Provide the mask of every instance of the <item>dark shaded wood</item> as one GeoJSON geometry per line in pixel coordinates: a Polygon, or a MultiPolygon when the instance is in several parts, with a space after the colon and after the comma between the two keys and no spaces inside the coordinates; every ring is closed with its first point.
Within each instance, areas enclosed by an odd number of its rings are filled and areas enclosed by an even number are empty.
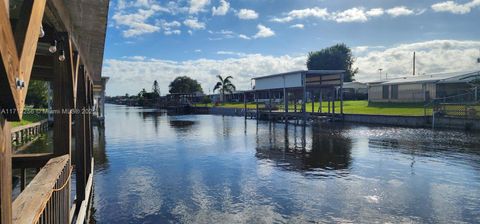
{"type": "Polygon", "coordinates": [[[14,154],[12,157],[12,164],[13,169],[36,168],[40,168],[44,166],[50,159],[54,157],[55,156],[51,153],[36,153],[34,154],[14,154]]]}
{"type": "Polygon", "coordinates": [[[69,156],[71,153],[71,108],[72,110],[71,86],[68,72],[69,68],[68,64],[58,61],[54,63],[54,69],[55,79],[53,83],[53,108],[54,116],[53,135],[53,144],[54,154],[57,156],[68,154],[69,156]]]}
{"type": "Polygon", "coordinates": [[[6,121],[0,113],[0,223],[5,224],[11,223],[12,219],[12,176],[11,153],[11,138],[10,125],[6,121]]]}
{"type": "Polygon", "coordinates": [[[25,189],[27,180],[27,170],[24,168],[20,170],[20,179],[21,181],[20,186],[22,192],[25,189]]]}
{"type": "Polygon", "coordinates": [[[21,17],[16,21],[15,28],[14,37],[16,45],[17,52],[21,55],[21,54],[24,44],[25,37],[27,33],[28,26],[33,5],[33,0],[24,0],[21,6],[20,13],[21,17]]]}
{"type": "Polygon", "coordinates": [[[78,74],[77,98],[75,118],[75,148],[76,154],[75,158],[76,180],[76,189],[78,189],[76,192],[77,199],[76,200],[76,207],[80,208],[82,202],[85,198],[85,192],[80,189],[85,189],[87,177],[88,177],[86,168],[87,164],[86,163],[87,159],[86,150],[86,115],[81,111],[85,109],[87,97],[84,67],[80,66],[78,74]]]}

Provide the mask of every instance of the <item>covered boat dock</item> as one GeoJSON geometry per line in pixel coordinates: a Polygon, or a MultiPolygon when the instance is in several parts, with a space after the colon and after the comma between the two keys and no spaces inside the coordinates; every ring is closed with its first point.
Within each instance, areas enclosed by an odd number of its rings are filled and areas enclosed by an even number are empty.
{"type": "MultiPolygon", "coordinates": [[[[254,78],[252,80],[252,90],[244,92],[246,100],[248,94],[253,94],[256,106],[255,113],[257,119],[282,120],[298,120],[326,116],[335,118],[336,115],[343,115],[343,82],[345,70],[301,70],[291,72],[276,74],[254,78]],[[340,111],[335,111],[335,101],[339,99],[340,107],[340,111]],[[311,112],[307,114],[307,102],[311,102],[311,112]],[[315,112],[315,101],[320,102],[319,110],[315,112]],[[322,105],[326,101],[327,105],[327,111],[322,111],[322,105]],[[263,103],[264,107],[260,107],[263,103]],[[340,89],[340,91],[335,90],[340,89]]],[[[245,109],[247,111],[247,101],[244,99],[245,109]]],[[[248,112],[244,114],[247,117],[248,112]]]]}

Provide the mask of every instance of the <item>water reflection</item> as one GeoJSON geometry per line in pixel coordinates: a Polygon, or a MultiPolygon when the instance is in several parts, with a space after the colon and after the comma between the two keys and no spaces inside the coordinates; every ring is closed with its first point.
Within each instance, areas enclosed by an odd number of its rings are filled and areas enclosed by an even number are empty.
{"type": "Polygon", "coordinates": [[[316,125],[312,127],[308,127],[301,125],[268,123],[268,128],[266,133],[258,133],[257,138],[256,157],[260,159],[265,159],[273,161],[278,166],[288,170],[307,171],[311,175],[328,176],[328,170],[338,170],[337,174],[346,175],[348,171],[351,161],[351,149],[352,147],[351,140],[345,137],[342,133],[329,129],[324,129],[320,126],[316,125]]]}
{"type": "Polygon", "coordinates": [[[94,149],[93,153],[95,164],[95,168],[100,170],[104,170],[109,168],[109,160],[107,156],[106,150],[106,146],[105,129],[101,127],[94,127],[93,129],[94,139],[94,143],[93,145],[94,149]]]}

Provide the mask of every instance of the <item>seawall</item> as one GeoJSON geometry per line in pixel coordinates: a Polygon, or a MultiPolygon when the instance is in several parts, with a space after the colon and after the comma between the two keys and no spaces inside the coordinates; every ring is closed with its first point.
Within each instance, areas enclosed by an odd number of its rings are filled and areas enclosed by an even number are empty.
{"type": "MultiPolygon", "coordinates": [[[[449,117],[436,117],[433,120],[432,116],[408,116],[386,115],[375,115],[353,114],[345,114],[339,121],[355,123],[360,123],[380,125],[409,127],[424,128],[429,128],[431,127],[443,129],[454,129],[463,130],[480,131],[480,120],[449,117]]],[[[229,108],[215,107],[211,108],[201,107],[196,107],[194,111],[197,113],[230,116],[244,116],[244,109],[236,108],[229,108]]]]}

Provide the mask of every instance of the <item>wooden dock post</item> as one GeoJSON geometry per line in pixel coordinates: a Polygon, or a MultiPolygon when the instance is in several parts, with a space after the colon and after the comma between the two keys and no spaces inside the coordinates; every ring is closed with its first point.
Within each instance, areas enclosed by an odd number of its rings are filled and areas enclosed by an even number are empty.
{"type": "Polygon", "coordinates": [[[320,89],[319,104],[319,108],[318,112],[321,113],[322,113],[322,108],[323,94],[323,89],[320,89]]]}
{"type": "Polygon", "coordinates": [[[335,89],[331,89],[333,90],[333,94],[332,107],[332,117],[335,117],[335,102],[337,98],[336,95],[336,91],[335,89]]]}
{"type": "Polygon", "coordinates": [[[244,101],[243,99],[244,103],[244,118],[247,119],[247,104],[246,93],[245,91],[243,95],[244,101]]]}
{"type": "Polygon", "coordinates": [[[258,98],[258,94],[256,90],[254,93],[255,102],[256,106],[256,118],[258,121],[259,117],[259,113],[258,98]]]}
{"type": "Polygon", "coordinates": [[[12,222],[12,163],[11,154],[12,150],[11,145],[10,130],[10,126],[0,113],[0,223],[7,224],[12,222]]]}
{"type": "Polygon", "coordinates": [[[306,124],[307,117],[306,108],[306,102],[307,98],[306,93],[307,95],[306,78],[306,73],[302,73],[302,79],[303,93],[302,104],[302,108],[304,124],[306,124]]]}
{"type": "Polygon", "coordinates": [[[272,120],[272,97],[271,90],[268,90],[269,106],[269,120],[272,120]]]}

